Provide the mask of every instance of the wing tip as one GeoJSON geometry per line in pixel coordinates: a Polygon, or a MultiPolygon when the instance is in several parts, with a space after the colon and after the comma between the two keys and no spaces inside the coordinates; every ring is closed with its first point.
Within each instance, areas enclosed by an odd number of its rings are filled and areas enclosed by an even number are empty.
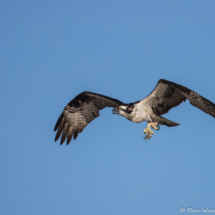
{"type": "Polygon", "coordinates": [[[63,119],[64,113],[62,112],[57,121],[54,128],[54,132],[57,130],[61,123],[63,119]]]}
{"type": "MultiPolygon", "coordinates": [[[[72,140],[72,136],[74,139],[75,140],[76,140],[78,136],[79,132],[75,132],[74,134],[70,135],[68,134],[66,137],[62,135],[60,143],[60,145],[64,145],[63,144],[65,141],[66,139],[66,145],[69,145],[72,140]]],[[[59,139],[61,135],[57,135],[57,133],[54,141],[55,142],[59,139]]]]}

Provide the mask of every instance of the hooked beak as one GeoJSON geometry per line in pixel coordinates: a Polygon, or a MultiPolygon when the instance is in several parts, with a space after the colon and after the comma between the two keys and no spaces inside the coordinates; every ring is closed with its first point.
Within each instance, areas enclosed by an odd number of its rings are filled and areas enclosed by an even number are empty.
{"type": "Polygon", "coordinates": [[[118,113],[118,109],[116,108],[115,107],[112,111],[112,114],[117,114],[118,113]]]}

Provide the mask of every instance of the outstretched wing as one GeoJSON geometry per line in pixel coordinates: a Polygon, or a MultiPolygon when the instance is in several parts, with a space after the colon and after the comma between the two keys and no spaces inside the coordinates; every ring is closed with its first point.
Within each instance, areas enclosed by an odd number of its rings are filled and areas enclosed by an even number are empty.
{"type": "Polygon", "coordinates": [[[59,118],[55,126],[54,131],[58,130],[56,134],[55,141],[57,141],[61,135],[62,133],[61,141],[60,145],[61,144],[67,139],[67,145],[69,144],[72,139],[73,134],[75,140],[79,134],[77,133],[81,133],[86,126],[93,120],[97,117],[99,116],[99,110],[101,110],[106,107],[116,107],[123,104],[121,101],[105,96],[102,95],[89,92],[83,92],[75,97],[74,99],[67,104],[59,118]]]}
{"type": "Polygon", "coordinates": [[[196,107],[215,118],[215,104],[203,97],[197,93],[181,85],[162,79],[160,79],[157,85],[150,95],[143,99],[141,102],[147,102],[152,108],[153,112],[157,115],[161,115],[166,113],[172,108],[177,106],[181,103],[187,99],[189,100],[192,105],[196,107]]]}

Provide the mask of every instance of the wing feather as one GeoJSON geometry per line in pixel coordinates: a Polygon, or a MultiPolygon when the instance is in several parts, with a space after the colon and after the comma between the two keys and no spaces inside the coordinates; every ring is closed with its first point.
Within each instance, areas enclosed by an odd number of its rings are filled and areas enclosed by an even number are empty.
{"type": "Polygon", "coordinates": [[[162,79],[161,78],[155,88],[150,94],[150,95],[143,99],[141,102],[147,102],[151,107],[155,115],[161,115],[166,113],[172,108],[177,106],[188,99],[192,105],[200,109],[206,113],[214,117],[215,119],[215,104],[188,88],[178,84],[162,79]]]}
{"type": "Polygon", "coordinates": [[[58,119],[54,128],[54,131],[56,131],[60,125],[61,122],[64,116],[63,113],[62,113],[58,119]]]}
{"type": "Polygon", "coordinates": [[[62,133],[64,126],[65,122],[64,118],[62,119],[61,117],[61,120],[58,119],[59,122],[57,123],[61,124],[57,127],[59,127],[55,138],[55,141],[57,141],[60,137],[62,133]]]}
{"type": "Polygon", "coordinates": [[[73,134],[72,130],[73,132],[73,128],[74,127],[70,126],[68,132],[67,141],[67,145],[71,142],[73,134]]]}
{"type": "Polygon", "coordinates": [[[67,139],[67,145],[69,144],[72,139],[73,133],[74,135],[74,139],[76,139],[79,133],[81,133],[86,126],[93,120],[99,116],[99,110],[101,110],[106,107],[116,107],[123,104],[121,101],[102,95],[94,93],[88,92],[83,92],[77,96],[67,104],[56,123],[54,130],[54,131],[58,130],[55,139],[56,142],[60,137],[62,133],[61,141],[60,145],[61,144],[67,139]]]}
{"type": "Polygon", "coordinates": [[[77,138],[78,134],[78,132],[75,132],[74,135],[74,140],[77,138]]]}
{"type": "Polygon", "coordinates": [[[60,145],[64,144],[63,143],[66,139],[69,127],[68,124],[68,122],[66,122],[64,126],[63,132],[60,145]]]}

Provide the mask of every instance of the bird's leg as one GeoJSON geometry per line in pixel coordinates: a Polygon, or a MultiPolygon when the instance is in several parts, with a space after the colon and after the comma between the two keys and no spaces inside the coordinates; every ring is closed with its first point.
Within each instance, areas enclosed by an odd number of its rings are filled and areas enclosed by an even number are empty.
{"type": "Polygon", "coordinates": [[[143,130],[143,133],[147,135],[145,136],[152,136],[154,132],[150,129],[150,124],[152,123],[148,123],[147,127],[143,130]]]}
{"type": "Polygon", "coordinates": [[[159,130],[160,129],[158,123],[153,123],[149,122],[147,126],[143,131],[143,133],[147,135],[147,136],[151,136],[155,133],[150,129],[150,125],[154,130],[159,130]]]}
{"type": "Polygon", "coordinates": [[[155,130],[159,130],[160,128],[158,123],[150,123],[150,126],[155,130]]]}

